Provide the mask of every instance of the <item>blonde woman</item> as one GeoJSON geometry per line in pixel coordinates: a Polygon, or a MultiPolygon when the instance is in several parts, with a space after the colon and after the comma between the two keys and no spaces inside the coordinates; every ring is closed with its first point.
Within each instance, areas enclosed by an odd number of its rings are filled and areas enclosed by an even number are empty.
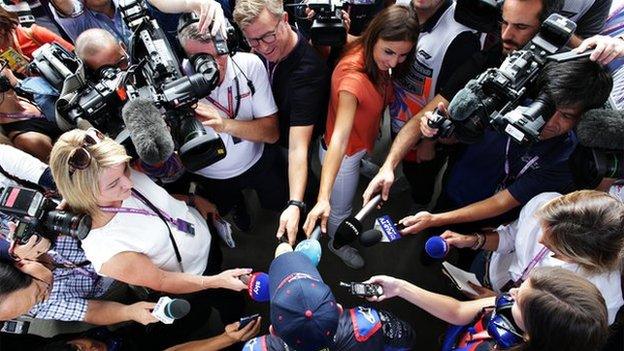
{"type": "Polygon", "coordinates": [[[251,269],[231,269],[212,276],[202,275],[219,268],[208,264],[212,238],[205,220],[209,212],[214,211],[214,206],[203,198],[182,196],[173,197],[143,174],[130,169],[128,162],[130,158],[126,153],[124,147],[92,128],[87,131],[73,130],[62,135],[54,146],[51,154],[50,165],[59,191],[73,211],[88,214],[93,218],[93,226],[87,237],[82,240],[82,248],[98,273],[132,285],[143,286],[159,292],[175,294],[186,294],[213,288],[222,288],[239,291],[247,287],[236,277],[249,273],[251,269]],[[190,207],[182,200],[189,200],[190,207]]]}
{"type": "Polygon", "coordinates": [[[609,323],[613,323],[617,311],[624,303],[621,288],[621,279],[619,267],[624,246],[624,203],[607,193],[589,190],[583,190],[564,195],[556,193],[543,193],[530,200],[523,208],[518,219],[509,225],[501,226],[493,231],[464,235],[448,231],[441,235],[449,245],[461,248],[483,249],[494,253],[488,261],[489,265],[483,281],[495,291],[480,288],[480,295],[485,296],[508,290],[521,284],[535,267],[561,267],[577,273],[591,281],[600,291],[605,299],[609,314],[609,323]]]}

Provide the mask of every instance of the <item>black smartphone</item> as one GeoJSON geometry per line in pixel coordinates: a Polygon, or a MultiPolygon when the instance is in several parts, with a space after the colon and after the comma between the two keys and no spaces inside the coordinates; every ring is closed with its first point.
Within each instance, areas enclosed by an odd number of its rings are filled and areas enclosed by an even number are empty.
{"type": "Polygon", "coordinates": [[[350,283],[340,282],[340,286],[346,287],[352,295],[362,297],[368,297],[379,296],[383,295],[383,289],[381,285],[373,283],[366,283],[352,282],[350,283]]]}
{"type": "Polygon", "coordinates": [[[241,318],[240,317],[238,330],[240,330],[244,328],[246,326],[253,321],[258,319],[261,316],[258,314],[252,314],[254,315],[246,316],[241,318]]]}

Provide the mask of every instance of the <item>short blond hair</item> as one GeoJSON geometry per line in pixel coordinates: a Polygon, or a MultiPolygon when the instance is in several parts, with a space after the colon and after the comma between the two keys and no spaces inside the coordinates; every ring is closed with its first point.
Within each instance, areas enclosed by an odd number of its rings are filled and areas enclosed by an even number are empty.
{"type": "Polygon", "coordinates": [[[94,146],[85,146],[92,158],[88,167],[83,170],[76,170],[70,177],[70,168],[68,160],[73,151],[83,145],[86,131],[77,129],[64,133],[53,146],[50,157],[50,166],[54,180],[60,193],[73,211],[90,214],[94,218],[102,213],[97,204],[100,193],[99,182],[99,176],[104,169],[118,164],[127,162],[131,159],[122,145],[107,137],[94,146]]]}
{"type": "Polygon", "coordinates": [[[233,13],[234,20],[242,30],[249,26],[261,13],[265,9],[277,19],[278,19],[284,14],[283,4],[283,0],[237,0],[233,13]]]}

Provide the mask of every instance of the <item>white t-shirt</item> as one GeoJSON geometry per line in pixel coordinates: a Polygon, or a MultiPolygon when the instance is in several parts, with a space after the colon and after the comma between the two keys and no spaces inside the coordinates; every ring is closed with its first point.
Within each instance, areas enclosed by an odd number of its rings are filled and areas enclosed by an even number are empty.
{"type": "MultiPolygon", "coordinates": [[[[501,287],[511,279],[515,281],[520,278],[527,265],[532,261],[544,246],[538,242],[542,235],[542,231],[538,221],[535,217],[535,213],[548,201],[562,195],[554,192],[546,192],[538,195],[529,201],[523,208],[518,219],[510,224],[496,228],[499,235],[499,247],[493,254],[490,262],[489,277],[495,290],[499,293],[501,287]]],[[[579,265],[565,262],[555,258],[549,252],[535,267],[560,267],[574,272],[586,278],[595,285],[602,294],[605,300],[609,316],[609,324],[613,323],[618,310],[624,303],[621,288],[621,278],[618,270],[596,275],[589,275],[583,271],[579,265]]]]}
{"type": "MultiPolygon", "coordinates": [[[[37,184],[42,175],[48,166],[33,156],[23,151],[12,146],[0,144],[0,166],[9,174],[17,178],[37,184]]],[[[18,185],[12,180],[0,173],[0,188],[4,188],[7,186],[14,186],[18,185]]]]}
{"type": "MultiPolygon", "coordinates": [[[[257,118],[267,117],[278,112],[272,93],[267,72],[259,58],[255,55],[248,53],[237,53],[232,57],[228,57],[226,72],[223,83],[213,90],[207,99],[203,99],[202,102],[212,104],[218,111],[223,118],[234,118],[237,102],[237,97],[240,97],[240,105],[235,118],[239,121],[250,121],[257,118]],[[252,82],[256,92],[252,95],[247,83],[245,76],[252,82]],[[211,99],[217,103],[211,103],[211,99]],[[233,59],[237,65],[233,64],[233,59]]],[[[265,143],[248,141],[233,137],[225,133],[218,133],[224,142],[227,154],[225,158],[196,172],[197,174],[214,179],[228,179],[242,174],[254,165],[261,157],[265,143]]]]}
{"type": "MultiPolygon", "coordinates": [[[[86,239],[82,241],[82,246],[87,257],[92,263],[96,271],[101,274],[102,265],[120,252],[137,252],[146,255],[156,266],[165,271],[176,272],[180,270],[168,231],[163,220],[156,216],[127,213],[116,213],[112,220],[104,226],[90,231],[86,239]]],[[[169,225],[180,252],[185,273],[201,275],[206,268],[211,240],[211,235],[205,221],[195,209],[188,207],[185,203],[174,198],[144,174],[133,170],[130,177],[133,182],[133,188],[145,197],[150,200],[153,205],[174,218],[180,218],[193,224],[195,231],[194,236],[179,230],[175,225],[169,225]]],[[[122,207],[127,208],[143,209],[153,213],[151,209],[134,195],[123,201],[122,207]]]]}

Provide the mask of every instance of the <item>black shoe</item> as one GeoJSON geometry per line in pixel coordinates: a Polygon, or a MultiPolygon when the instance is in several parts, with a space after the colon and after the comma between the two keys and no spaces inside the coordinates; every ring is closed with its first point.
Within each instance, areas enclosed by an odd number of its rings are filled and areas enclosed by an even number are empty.
{"type": "Polygon", "coordinates": [[[247,232],[251,230],[251,218],[244,203],[242,203],[234,206],[231,212],[232,214],[232,223],[238,231],[243,232],[247,232]]]}

